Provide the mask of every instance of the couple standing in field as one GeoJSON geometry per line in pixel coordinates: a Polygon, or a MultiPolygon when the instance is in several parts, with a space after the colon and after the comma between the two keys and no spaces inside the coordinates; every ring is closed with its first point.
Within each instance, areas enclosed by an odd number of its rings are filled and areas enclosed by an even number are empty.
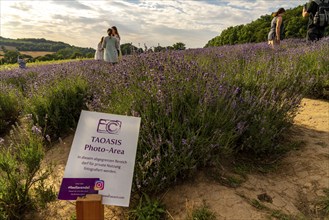
{"type": "Polygon", "coordinates": [[[120,43],[120,36],[116,27],[114,26],[110,28],[107,31],[108,36],[104,37],[103,36],[98,44],[95,55],[95,60],[103,60],[112,64],[116,64],[119,60],[119,56],[121,56],[120,43]]]}

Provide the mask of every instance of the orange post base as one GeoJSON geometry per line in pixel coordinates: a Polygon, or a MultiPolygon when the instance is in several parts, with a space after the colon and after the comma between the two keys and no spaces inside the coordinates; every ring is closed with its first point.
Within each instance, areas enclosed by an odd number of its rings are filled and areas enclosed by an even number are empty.
{"type": "Polygon", "coordinates": [[[102,196],[97,194],[88,194],[84,197],[79,197],[76,201],[76,216],[77,220],[104,220],[104,206],[102,203],[102,196]]]}

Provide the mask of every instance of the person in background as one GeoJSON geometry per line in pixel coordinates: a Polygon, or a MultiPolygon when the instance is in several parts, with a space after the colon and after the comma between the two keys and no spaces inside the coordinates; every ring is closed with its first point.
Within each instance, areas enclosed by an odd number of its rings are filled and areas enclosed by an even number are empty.
{"type": "Polygon", "coordinates": [[[102,48],[104,49],[104,60],[114,65],[115,64],[118,62],[118,55],[117,50],[119,50],[119,42],[117,38],[115,37],[113,37],[113,32],[111,28],[110,28],[107,30],[108,36],[105,37],[102,44],[102,48]]]}
{"type": "Polygon", "coordinates": [[[321,39],[323,36],[324,38],[325,30],[325,26],[321,26],[314,24],[314,17],[319,7],[318,3],[315,3],[319,1],[314,1],[312,0],[307,8],[307,4],[304,5],[302,13],[302,16],[305,17],[309,16],[309,19],[307,29],[307,35],[306,37],[307,41],[315,41],[321,39]]]}
{"type": "Polygon", "coordinates": [[[104,38],[103,36],[97,46],[94,58],[96,60],[104,60],[104,50],[102,46],[104,38]]]}
{"type": "Polygon", "coordinates": [[[278,11],[273,14],[274,17],[271,22],[271,27],[270,31],[268,35],[268,44],[271,45],[272,48],[274,48],[278,45],[280,45],[280,42],[283,38],[283,34],[284,28],[283,21],[282,17],[285,12],[285,9],[283,8],[279,8],[278,11]]]}
{"type": "Polygon", "coordinates": [[[113,26],[111,27],[112,31],[112,35],[118,39],[119,43],[119,50],[117,51],[118,53],[119,59],[122,55],[120,45],[120,39],[121,41],[120,35],[118,31],[116,26],[113,26]]]}
{"type": "Polygon", "coordinates": [[[21,58],[18,56],[17,61],[19,65],[19,68],[23,68],[22,69],[26,68],[26,64],[25,60],[21,58]]]}

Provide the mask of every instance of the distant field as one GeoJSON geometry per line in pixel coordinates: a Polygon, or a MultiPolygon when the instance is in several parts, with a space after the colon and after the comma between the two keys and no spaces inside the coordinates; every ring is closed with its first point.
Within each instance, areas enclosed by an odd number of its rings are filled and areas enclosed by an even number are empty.
{"type": "MultiPolygon", "coordinates": [[[[4,45],[5,49],[10,50],[16,50],[16,47],[12,46],[5,46],[4,45]]],[[[1,53],[3,51],[1,50],[0,50],[1,53]]],[[[1,44],[0,46],[2,46],[1,44]]]]}
{"type": "MultiPolygon", "coordinates": [[[[43,56],[47,54],[52,54],[55,52],[45,51],[20,51],[21,54],[24,54],[29,55],[33,57],[43,56]]],[[[3,51],[0,51],[0,57],[3,56],[3,51]]]]}
{"type": "Polygon", "coordinates": [[[20,51],[21,54],[24,54],[32,56],[32,57],[43,56],[47,54],[52,54],[55,52],[43,51],[20,51]]]}

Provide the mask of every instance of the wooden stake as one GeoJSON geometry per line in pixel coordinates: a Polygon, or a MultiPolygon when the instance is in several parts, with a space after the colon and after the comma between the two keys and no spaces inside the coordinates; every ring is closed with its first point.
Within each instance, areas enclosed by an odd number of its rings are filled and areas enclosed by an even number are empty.
{"type": "Polygon", "coordinates": [[[88,194],[84,197],[78,197],[76,201],[76,214],[77,220],[104,220],[104,206],[102,203],[102,196],[97,194],[88,194]]]}

